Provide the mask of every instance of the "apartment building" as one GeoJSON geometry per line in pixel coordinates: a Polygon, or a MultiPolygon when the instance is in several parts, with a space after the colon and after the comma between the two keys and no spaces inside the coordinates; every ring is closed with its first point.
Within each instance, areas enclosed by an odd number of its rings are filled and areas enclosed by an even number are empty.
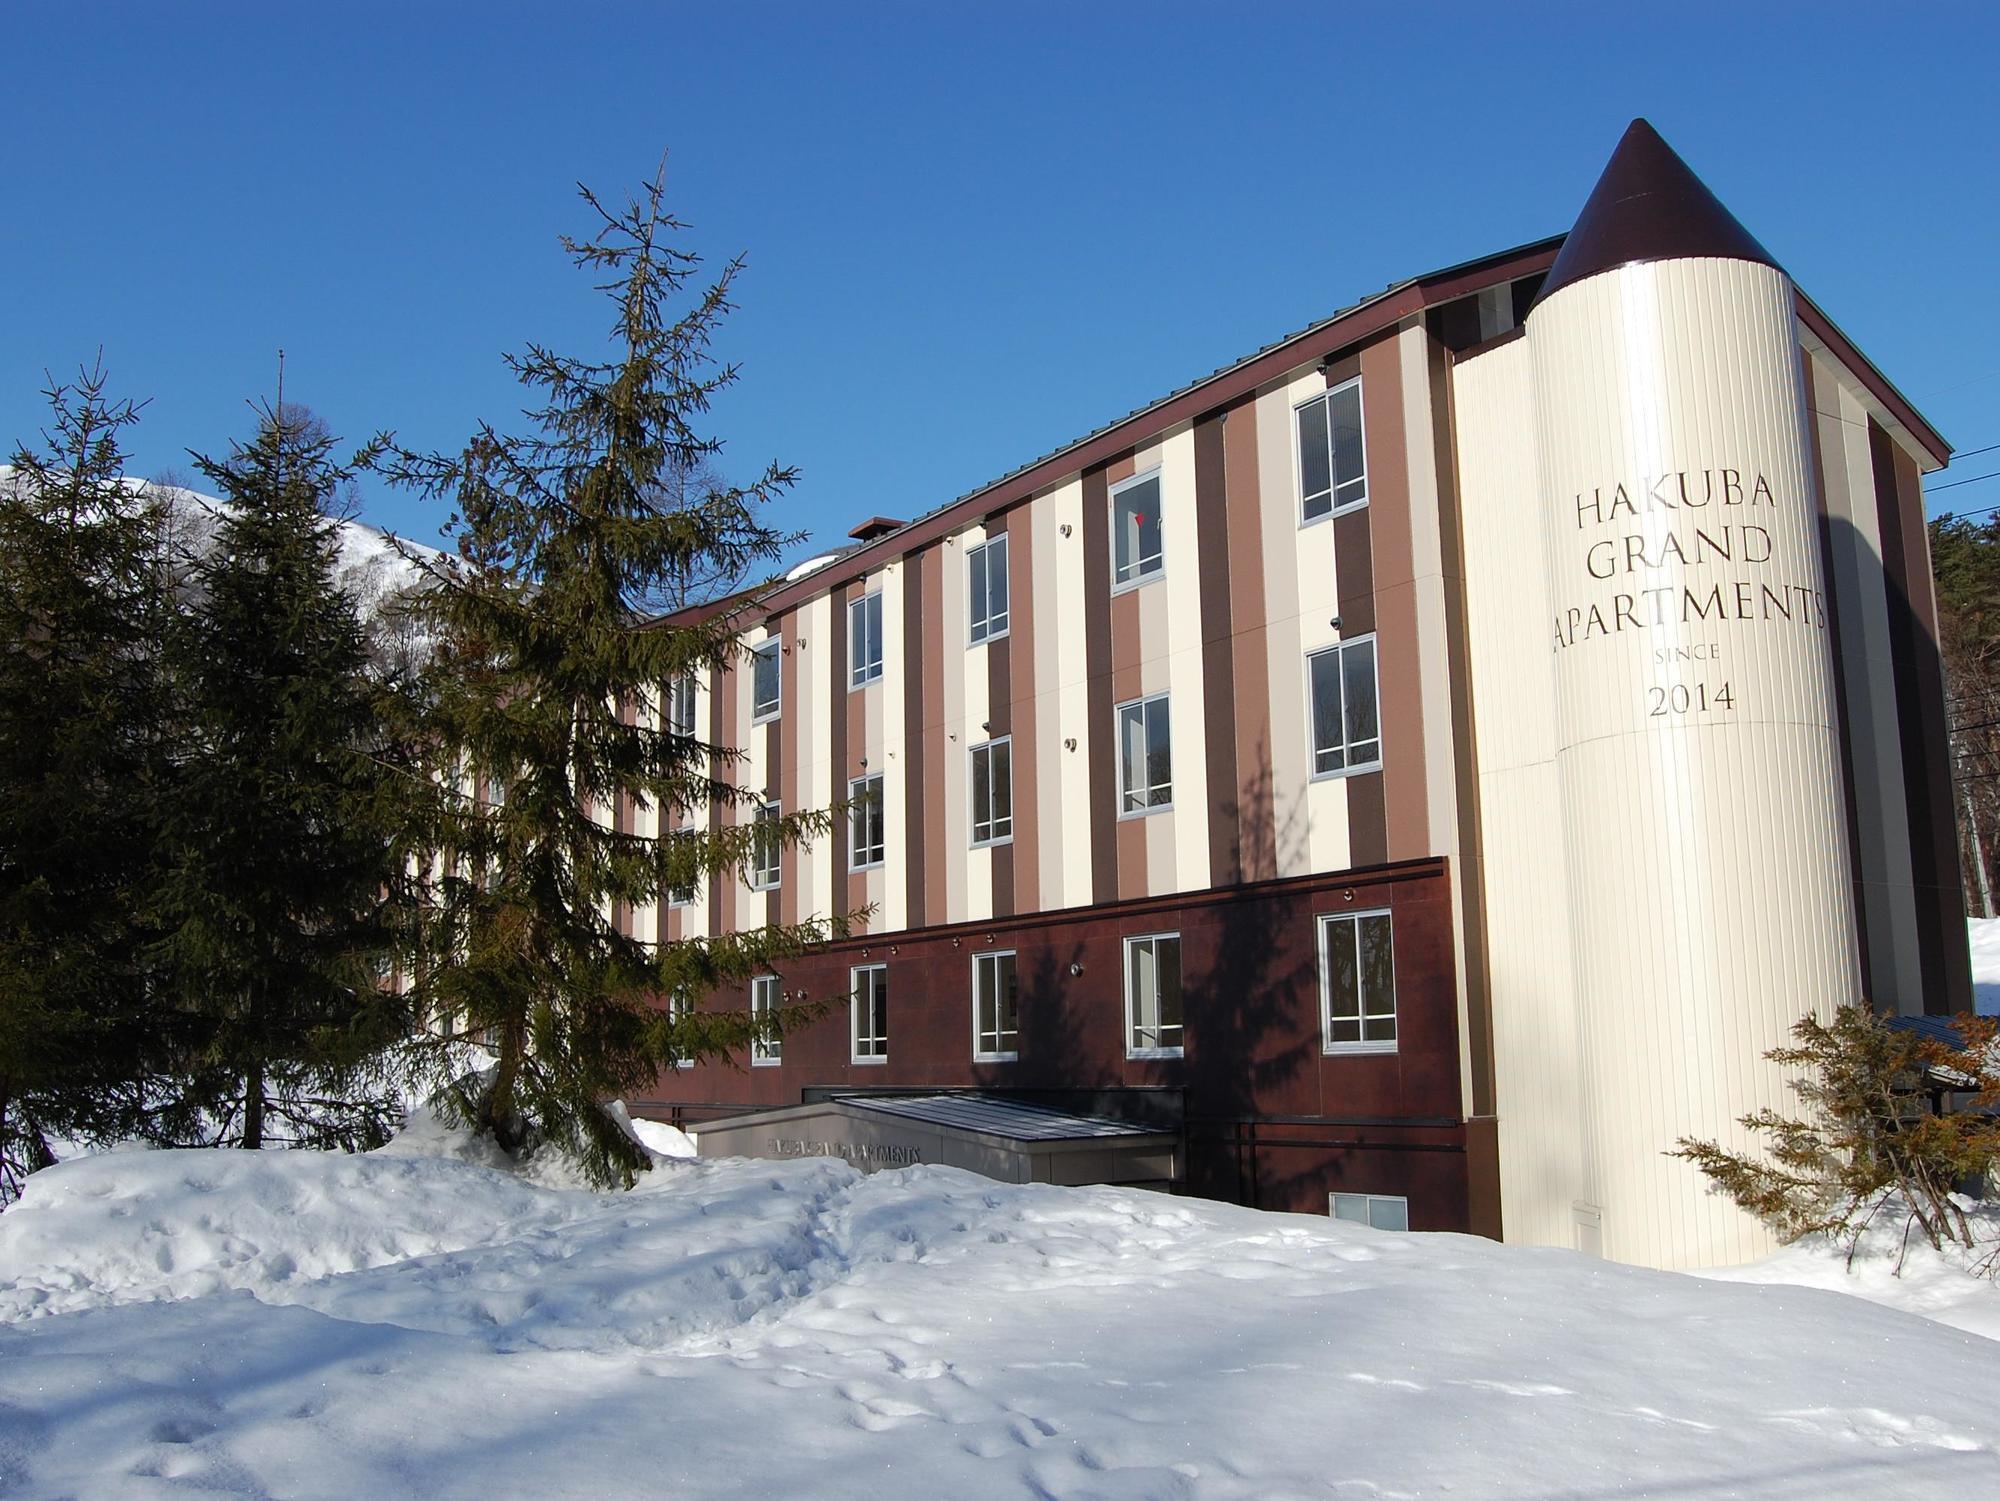
{"type": "Polygon", "coordinates": [[[857,934],[705,1005],[768,1008],[809,996],[838,1004],[752,1056],[676,1069],[635,1109],[758,1151],[841,1151],[870,1167],[927,1159],[916,1147],[848,1148],[754,1123],[822,1101],[965,1094],[1171,1134],[1174,1190],[1398,1228],[1462,1230],[1673,1266],[1732,1260],[1761,1249],[1761,1232],[1665,1153],[1682,1133],[1736,1139],[1735,1116],[1786,1094],[1761,1054],[1804,1012],[1856,997],[1911,1014],[1970,1004],[1920,476],[1950,449],[1649,128],[1635,121],[1571,233],[1402,281],[907,524],[876,518],[769,594],[738,669],[672,687],[667,710],[687,731],[746,751],[739,774],[777,809],[853,804],[835,836],[631,916],[640,937],[677,939],[865,909],[857,934]]]}

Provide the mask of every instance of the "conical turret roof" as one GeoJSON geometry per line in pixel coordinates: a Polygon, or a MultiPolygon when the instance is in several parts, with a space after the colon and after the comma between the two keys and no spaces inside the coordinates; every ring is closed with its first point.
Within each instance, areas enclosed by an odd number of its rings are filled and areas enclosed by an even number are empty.
{"type": "Polygon", "coordinates": [[[1642,117],[1629,125],[1571,230],[1537,298],[1537,304],[1564,287],[1601,272],[1634,263],[1683,258],[1728,258],[1781,267],[1642,117]]]}

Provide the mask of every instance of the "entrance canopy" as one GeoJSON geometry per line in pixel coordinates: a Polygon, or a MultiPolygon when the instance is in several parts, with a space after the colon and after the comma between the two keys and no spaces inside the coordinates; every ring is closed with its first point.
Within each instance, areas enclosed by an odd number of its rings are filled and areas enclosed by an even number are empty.
{"type": "Polygon", "coordinates": [[[939,1093],[919,1095],[841,1095],[819,1102],[711,1121],[698,1128],[697,1143],[701,1157],[840,1157],[866,1171],[928,1163],[963,1168],[1004,1182],[1060,1184],[1167,1184],[1179,1178],[1180,1133],[1098,1116],[1078,1115],[1005,1098],[971,1094],[939,1093]]]}

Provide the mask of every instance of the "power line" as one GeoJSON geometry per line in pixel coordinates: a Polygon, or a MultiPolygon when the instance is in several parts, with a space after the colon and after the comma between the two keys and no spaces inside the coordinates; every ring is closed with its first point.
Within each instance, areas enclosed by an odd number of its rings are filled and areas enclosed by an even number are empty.
{"type": "Polygon", "coordinates": [[[1997,505],[1970,512],[1949,512],[1944,514],[1954,520],[1968,520],[1976,517],[1988,515],[2000,510],[2000,505],[1997,505]]]}
{"type": "Polygon", "coordinates": [[[1953,481],[1946,484],[1929,487],[1924,493],[1928,495],[1937,493],[1941,491],[2000,477],[2000,469],[1986,474],[1953,481]]]}

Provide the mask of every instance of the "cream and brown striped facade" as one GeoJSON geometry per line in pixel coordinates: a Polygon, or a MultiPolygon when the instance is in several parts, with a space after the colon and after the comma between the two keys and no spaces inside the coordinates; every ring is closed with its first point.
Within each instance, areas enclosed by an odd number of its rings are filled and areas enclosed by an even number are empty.
{"type": "MultiPolygon", "coordinates": [[[[1507,351],[1563,243],[1555,239],[1405,282],[777,589],[747,643],[780,642],[780,711],[754,723],[747,666],[699,684],[697,734],[747,752],[737,777],[789,810],[839,804],[857,777],[883,776],[886,858],[852,871],[847,831],[785,854],[774,890],[726,883],[631,919],[640,937],[681,940],[774,921],[865,911],[857,936],[786,968],[785,993],[844,997],[852,965],[888,964],[892,1020],[887,1062],[852,1058],[845,1005],[786,1037],[778,1066],[709,1063],[676,1070],[639,1109],[689,1123],[841,1089],[959,1087],[1051,1096],[1167,1100],[1186,1132],[1187,1189],[1279,1208],[1326,1210],[1333,1191],[1406,1197],[1411,1224],[1571,1245],[1571,1190],[1546,1184],[1569,1169],[1576,1093],[1541,1076],[1579,1067],[1563,839],[1548,718],[1549,642],[1522,635],[1520,602],[1545,589],[1538,519],[1516,514],[1532,490],[1533,410],[1525,364],[1507,351]],[[1393,913],[1398,1046],[1360,1057],[1322,1046],[1317,917],[1376,908],[1393,913]],[[1381,745],[1378,768],[1314,776],[1308,655],[1360,636],[1375,639],[1381,745]],[[1304,522],[1295,408],[1316,393],[1359,379],[1367,504],[1304,522]],[[1162,931],[1183,937],[1185,1056],[1128,1057],[1120,939],[1162,931]],[[1172,807],[1121,818],[1116,708],[1161,693],[1169,698],[1172,807]],[[1158,472],[1163,569],[1136,588],[1113,583],[1111,493],[1122,479],[1158,472]],[[1020,985],[1019,1058],[977,1062],[970,1021],[972,956],[1014,950],[1020,985]],[[1012,841],[974,844],[969,752],[1002,736],[1012,741],[1012,841]],[[967,552],[1005,534],[1010,628],[995,641],[970,640],[967,552]],[[850,687],[849,605],[879,591],[884,637],[881,678],[850,687]]],[[[1963,1005],[1965,965],[1920,474],[1948,456],[1941,439],[1802,294],[1790,323],[1804,383],[1838,698],[1854,925],[1864,988],[1882,1005],[1919,1012],[1963,1005]]]]}

